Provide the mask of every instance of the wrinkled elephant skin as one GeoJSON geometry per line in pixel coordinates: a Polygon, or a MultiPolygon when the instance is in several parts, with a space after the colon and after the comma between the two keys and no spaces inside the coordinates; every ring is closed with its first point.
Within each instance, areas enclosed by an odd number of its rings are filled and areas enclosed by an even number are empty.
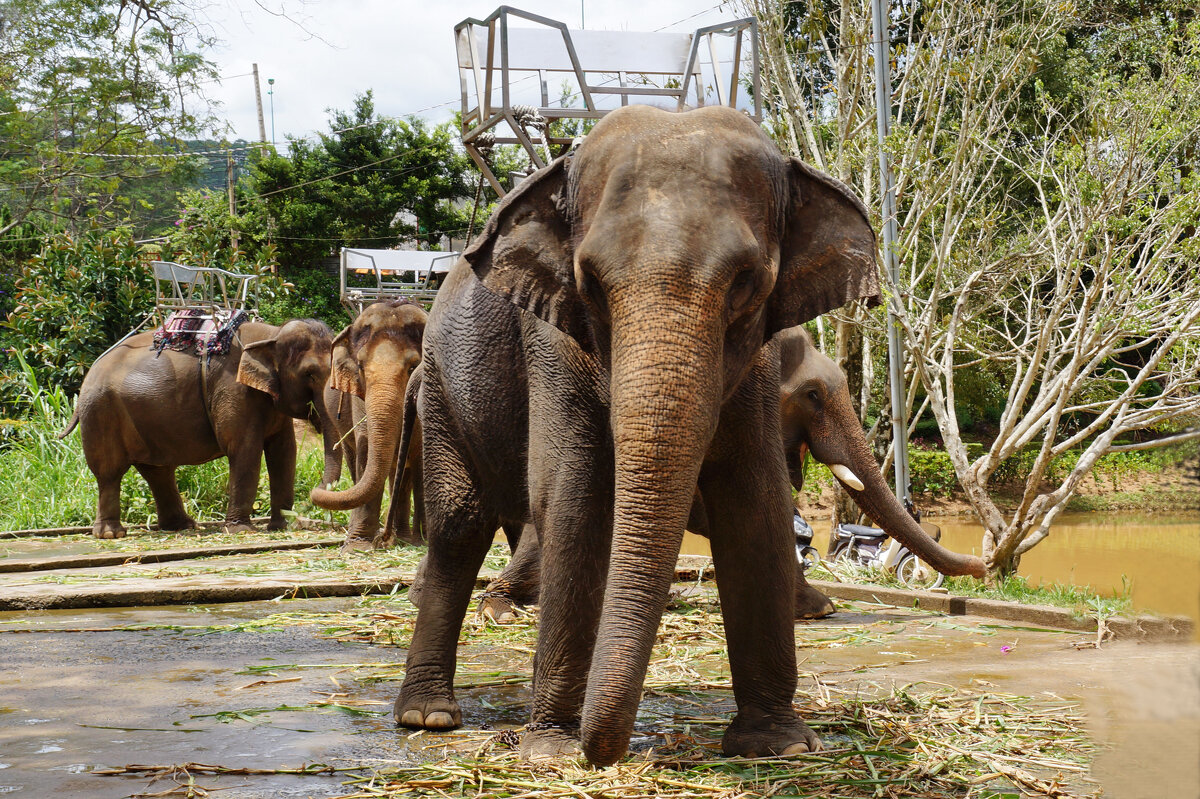
{"type": "Polygon", "coordinates": [[[818,749],[821,743],[792,708],[796,677],[790,496],[779,418],[780,361],[763,347],[772,336],[852,299],[879,300],[874,235],[861,202],[842,184],[779,152],[746,115],[722,107],[677,114],[631,105],[601,119],[576,152],[532,174],[507,196],[443,284],[429,319],[418,405],[423,431],[428,559],[418,618],[395,714],[400,725],[439,729],[462,723],[452,684],[458,635],[476,576],[498,525],[531,522],[541,539],[541,610],[530,728],[521,745],[526,757],[555,756],[576,739],[590,762],[607,766],[625,754],[682,535],[698,489],[717,569],[737,711],[722,741],[728,755],[771,755],[818,749]]]}

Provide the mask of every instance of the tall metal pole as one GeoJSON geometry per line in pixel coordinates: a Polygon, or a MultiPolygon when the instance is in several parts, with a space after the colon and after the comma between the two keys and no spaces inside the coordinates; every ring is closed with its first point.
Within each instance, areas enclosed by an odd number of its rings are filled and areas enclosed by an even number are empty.
{"type": "Polygon", "coordinates": [[[257,118],[261,142],[266,144],[266,133],[264,121],[264,112],[259,77],[259,72],[257,63],[253,63],[252,66],[257,113],[257,118]]]}
{"type": "Polygon", "coordinates": [[[274,147],[276,141],[275,136],[274,104],[273,99],[273,86],[275,82],[275,78],[268,78],[268,83],[269,87],[268,94],[270,101],[271,133],[271,143],[274,147]]]}
{"type": "MultiPolygon", "coordinates": [[[[888,0],[872,0],[872,17],[875,46],[875,87],[879,157],[879,175],[882,204],[883,236],[883,257],[893,287],[899,287],[899,268],[894,248],[896,237],[896,219],[895,194],[889,159],[884,143],[890,129],[891,104],[889,15],[888,0]]],[[[887,330],[889,361],[889,374],[894,455],[894,472],[897,498],[903,503],[910,500],[907,429],[903,355],[896,311],[902,299],[893,291],[887,314],[887,330]]]]}

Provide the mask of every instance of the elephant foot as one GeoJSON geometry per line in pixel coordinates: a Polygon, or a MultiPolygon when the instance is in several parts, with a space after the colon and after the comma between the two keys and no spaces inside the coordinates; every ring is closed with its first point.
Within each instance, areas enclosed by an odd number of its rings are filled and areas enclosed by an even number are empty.
{"type": "Polygon", "coordinates": [[[823,594],[802,581],[796,585],[795,600],[795,620],[809,620],[823,618],[835,613],[836,609],[831,600],[823,594]]]}
{"type": "Polygon", "coordinates": [[[519,616],[518,605],[506,596],[485,591],[479,598],[477,610],[477,616],[488,619],[497,624],[505,624],[515,620],[519,616]]]}
{"type": "Polygon", "coordinates": [[[281,514],[277,515],[273,514],[270,519],[267,525],[267,531],[283,531],[288,529],[287,519],[281,514]]]}
{"type": "Polygon", "coordinates": [[[221,531],[228,534],[249,533],[257,532],[255,527],[247,522],[235,521],[227,521],[222,526],[221,531]]]}
{"type": "Polygon", "coordinates": [[[199,529],[199,525],[195,519],[186,515],[178,518],[165,518],[159,520],[159,527],[160,531],[171,532],[176,532],[195,529],[199,529]]]}
{"type": "Polygon", "coordinates": [[[727,756],[759,757],[796,755],[820,751],[823,747],[822,742],[812,729],[795,717],[784,723],[772,720],[764,715],[758,713],[755,722],[747,721],[747,714],[739,712],[725,732],[722,741],[722,752],[727,756]]]}
{"type": "Polygon", "coordinates": [[[349,536],[339,550],[343,553],[366,552],[373,551],[376,547],[372,540],[349,536]]]}
{"type": "Polygon", "coordinates": [[[445,698],[407,698],[403,689],[394,706],[394,717],[398,725],[410,728],[436,730],[449,730],[461,726],[462,720],[461,710],[456,700],[445,698]]]}
{"type": "Polygon", "coordinates": [[[125,527],[119,521],[109,520],[97,520],[94,525],[92,531],[94,537],[98,539],[117,539],[126,537],[127,531],[125,527]]]}
{"type": "Polygon", "coordinates": [[[522,760],[531,761],[556,760],[563,758],[577,757],[582,755],[582,747],[577,728],[567,728],[534,723],[528,725],[521,741],[519,754],[522,760]]]}

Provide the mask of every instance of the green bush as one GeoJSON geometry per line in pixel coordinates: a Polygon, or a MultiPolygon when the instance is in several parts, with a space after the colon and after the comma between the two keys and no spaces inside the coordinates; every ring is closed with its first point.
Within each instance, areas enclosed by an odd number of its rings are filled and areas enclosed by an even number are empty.
{"type": "Polygon", "coordinates": [[[93,360],[141,323],[154,306],[154,281],[129,230],[91,231],[75,236],[63,232],[46,241],[38,254],[22,266],[14,282],[14,305],[2,330],[4,348],[10,357],[0,367],[0,401],[5,401],[8,414],[24,379],[11,355],[20,355],[43,387],[60,387],[69,395],[75,394],[93,360]]]}
{"type": "Polygon", "coordinates": [[[298,269],[287,274],[284,289],[268,301],[260,302],[259,310],[264,320],[273,324],[281,324],[292,318],[314,318],[325,322],[336,332],[351,322],[349,313],[340,302],[337,276],[316,268],[310,269],[298,269]]]}
{"type": "Polygon", "coordinates": [[[918,447],[910,447],[909,452],[910,481],[913,492],[926,495],[949,497],[959,486],[955,470],[949,455],[945,451],[918,447]]]}

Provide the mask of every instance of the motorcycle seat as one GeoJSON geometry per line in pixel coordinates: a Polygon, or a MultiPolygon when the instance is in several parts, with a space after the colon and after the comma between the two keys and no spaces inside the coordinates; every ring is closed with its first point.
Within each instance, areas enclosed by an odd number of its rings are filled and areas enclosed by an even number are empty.
{"type": "Polygon", "coordinates": [[[865,540],[879,540],[888,537],[886,532],[881,529],[863,525],[851,524],[839,524],[837,530],[837,534],[839,538],[853,538],[865,540]]]}

